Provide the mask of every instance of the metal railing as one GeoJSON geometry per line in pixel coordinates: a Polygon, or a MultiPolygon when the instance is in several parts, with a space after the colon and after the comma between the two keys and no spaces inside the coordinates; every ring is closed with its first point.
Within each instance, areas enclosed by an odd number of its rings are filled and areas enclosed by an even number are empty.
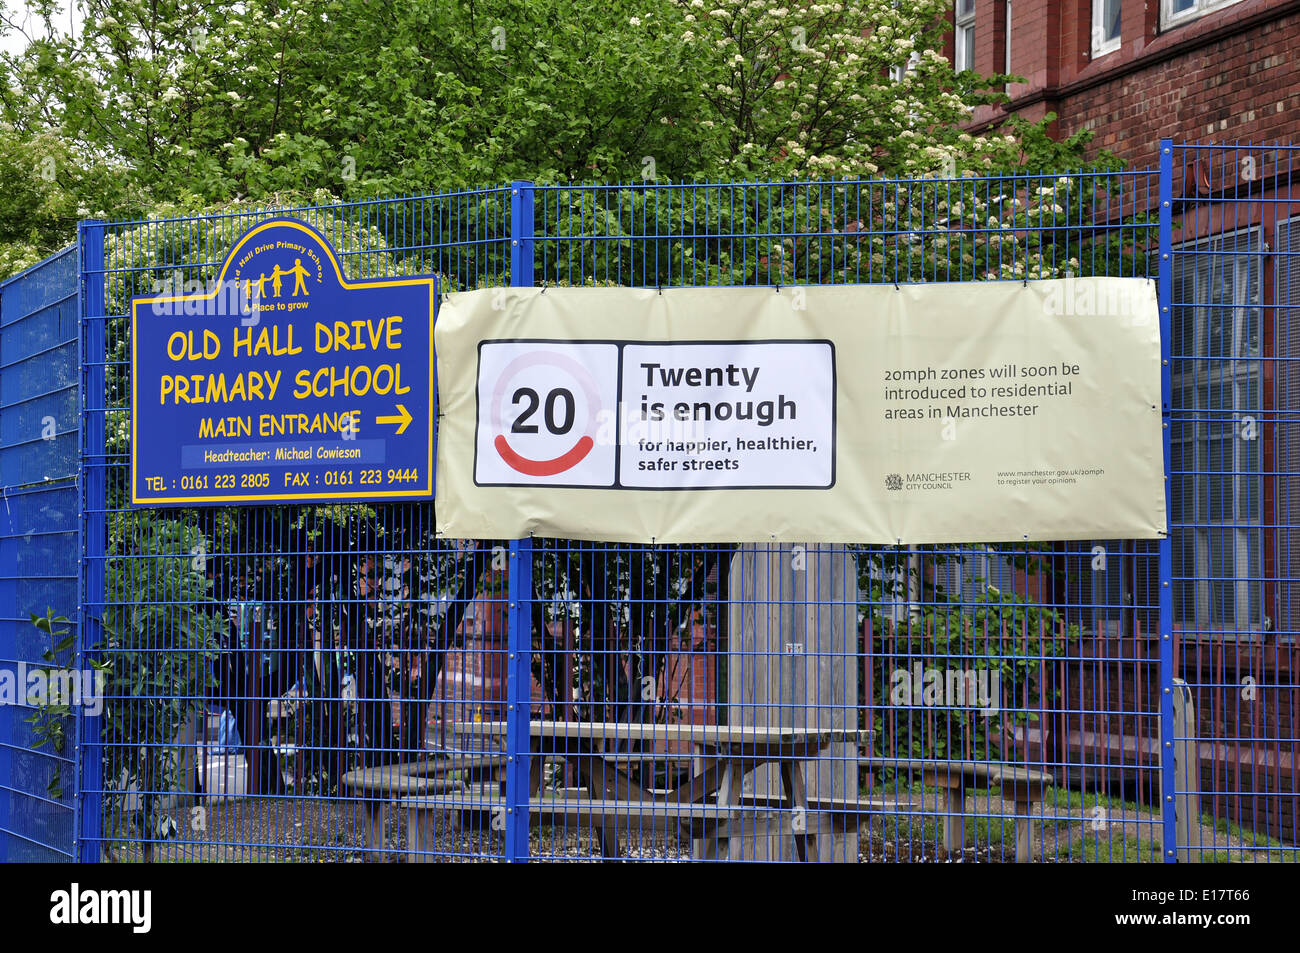
{"type": "Polygon", "coordinates": [[[133,510],[125,503],[128,299],[209,279],[228,245],[267,210],[167,221],[84,222],[81,232],[81,611],[76,650],[113,670],[103,715],[78,719],[77,852],[82,859],[542,859],[1075,860],[1293,859],[1297,802],[1291,768],[1295,620],[1290,615],[1289,309],[1291,305],[1290,150],[1163,145],[1160,169],[948,180],[509,186],[478,191],[290,210],[329,236],[351,276],[437,273],[450,291],[506,284],[659,286],[901,283],[1110,275],[1158,279],[1162,314],[1171,531],[1168,539],[889,547],[809,544],[641,546],[553,539],[453,541],[436,536],[432,504],[133,510]]]}

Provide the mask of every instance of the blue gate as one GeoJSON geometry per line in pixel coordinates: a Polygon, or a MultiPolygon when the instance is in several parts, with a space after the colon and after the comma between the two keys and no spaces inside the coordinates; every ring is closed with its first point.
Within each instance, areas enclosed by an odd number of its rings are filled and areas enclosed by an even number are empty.
{"type": "MultiPolygon", "coordinates": [[[[26,675],[49,665],[44,653],[53,649],[50,639],[32,624],[29,613],[44,615],[48,608],[75,621],[80,589],[80,501],[78,488],[79,282],[77,249],[70,247],[0,285],[0,493],[3,497],[0,529],[0,685],[7,678],[13,695],[0,704],[0,861],[53,861],[74,857],[77,833],[77,719],[65,719],[44,742],[32,718],[39,715],[38,698],[28,696],[26,675]]],[[[71,651],[57,652],[59,665],[76,664],[71,651]]]]}

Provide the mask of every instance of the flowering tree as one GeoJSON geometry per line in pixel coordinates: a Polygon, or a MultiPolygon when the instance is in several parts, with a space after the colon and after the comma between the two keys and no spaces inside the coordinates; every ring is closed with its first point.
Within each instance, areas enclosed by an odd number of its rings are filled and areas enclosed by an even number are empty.
{"type": "MultiPolygon", "coordinates": [[[[51,24],[18,55],[0,55],[0,171],[13,186],[0,192],[0,275],[71,239],[71,218],[89,214],[141,215],[172,201],[177,214],[304,193],[316,204],[527,178],[542,183],[629,181],[621,190],[560,189],[539,211],[538,278],[614,284],[769,284],[1049,277],[1070,272],[1110,272],[1142,249],[1126,245],[1123,231],[1100,233],[1087,248],[1057,239],[1112,209],[1106,176],[1079,175],[1078,169],[1113,169],[1112,158],[1087,159],[1085,135],[1053,143],[1045,125],[1015,122],[981,137],[962,128],[976,106],[998,102],[1002,78],[955,74],[942,53],[948,4],[945,0],[845,0],[774,6],[767,0],[451,0],[436,4],[388,4],[365,0],[252,0],[232,6],[185,0],[81,0],[85,16],[79,33],[65,36],[51,24]],[[693,191],[690,205],[659,186],[681,179],[778,183],[693,191]],[[1044,177],[995,176],[1053,169],[1044,177]]],[[[591,548],[564,567],[553,560],[535,577],[574,606],[594,654],[637,654],[605,696],[641,707],[629,687],[662,670],[671,635],[695,612],[714,613],[726,587],[728,551],[622,553],[591,548]]],[[[375,235],[375,245],[428,248],[470,233],[466,217],[481,211],[469,203],[392,227],[442,229],[442,234],[375,235]]],[[[229,552],[304,552],[290,534],[325,523],[321,513],[285,512],[277,538],[232,541],[229,552]]],[[[313,563],[320,590],[341,592],[366,570],[313,563]]],[[[478,573],[472,561],[438,577],[462,603],[478,573]]],[[[282,560],[275,584],[301,586],[306,569],[282,560]]],[[[407,537],[401,548],[434,548],[407,537]]]]}
{"type": "Polygon", "coordinates": [[[968,72],[955,75],[942,52],[949,3],[942,0],[855,0],[787,6],[744,0],[674,0],[684,24],[681,40],[694,48],[709,112],[690,123],[701,140],[710,142],[709,162],[735,176],[774,179],[795,175],[848,178],[978,172],[1015,165],[1018,150],[1013,137],[974,137],[960,129],[976,105],[996,102],[999,77],[983,78],[968,72]]]}
{"type": "Polygon", "coordinates": [[[1002,172],[1042,163],[1070,169],[1084,165],[1084,139],[1052,144],[1043,127],[1021,124],[993,135],[973,136],[961,128],[975,106],[999,99],[1000,79],[953,73],[943,50],[945,0],[857,0],[784,6],[751,0],[459,0],[436,4],[378,4],[364,0],[255,0],[235,6],[182,0],[79,0],[84,16],[75,36],[59,30],[50,4],[44,26],[19,53],[0,53],[0,165],[10,186],[0,198],[0,275],[71,240],[72,219],[98,213],[140,215],[164,200],[193,208],[287,191],[325,190],[344,200],[457,188],[525,177],[539,182],[891,177],[1002,172]]]}

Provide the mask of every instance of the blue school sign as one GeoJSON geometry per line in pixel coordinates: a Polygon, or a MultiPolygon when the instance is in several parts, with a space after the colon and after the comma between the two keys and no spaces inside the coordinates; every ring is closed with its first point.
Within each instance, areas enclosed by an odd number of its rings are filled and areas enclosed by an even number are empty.
{"type": "Polygon", "coordinates": [[[431,276],[347,281],[329,241],[305,222],[283,218],[264,222],[247,231],[228,252],[215,281],[199,294],[138,297],[131,300],[131,503],[139,506],[387,500],[434,496],[434,377],[433,328],[437,279],[431,276]]]}

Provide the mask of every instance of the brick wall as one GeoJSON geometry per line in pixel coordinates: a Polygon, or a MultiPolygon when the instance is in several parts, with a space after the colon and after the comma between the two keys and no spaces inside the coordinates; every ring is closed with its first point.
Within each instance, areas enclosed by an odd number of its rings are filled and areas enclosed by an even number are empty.
{"type": "Polygon", "coordinates": [[[1084,128],[1094,130],[1093,148],[1114,151],[1136,166],[1152,167],[1157,161],[1158,140],[1164,136],[1183,141],[1236,142],[1300,139],[1300,59],[1289,54],[1287,48],[1300,42],[1300,17],[1298,13],[1254,30],[1214,41],[1189,55],[1167,60],[1082,91],[1060,102],[1059,132],[1065,136],[1084,128]]]}
{"type": "MultiPolygon", "coordinates": [[[[1010,111],[1035,120],[1050,112],[1057,114],[1056,133],[1066,136],[1084,128],[1094,130],[1093,149],[1109,148],[1137,167],[1154,165],[1159,138],[1213,142],[1300,140],[1300,58],[1292,54],[1300,45],[1300,3],[1295,0],[1245,0],[1168,30],[1159,30],[1157,2],[1125,3],[1120,50],[1094,58],[1090,53],[1091,0],[1012,0],[1012,72],[1028,80],[1008,88],[1013,101],[1007,107],[978,110],[973,123],[978,129],[993,126],[1010,111]]],[[[1004,3],[985,0],[977,6],[976,69],[984,75],[1004,71],[1004,3]]]]}

